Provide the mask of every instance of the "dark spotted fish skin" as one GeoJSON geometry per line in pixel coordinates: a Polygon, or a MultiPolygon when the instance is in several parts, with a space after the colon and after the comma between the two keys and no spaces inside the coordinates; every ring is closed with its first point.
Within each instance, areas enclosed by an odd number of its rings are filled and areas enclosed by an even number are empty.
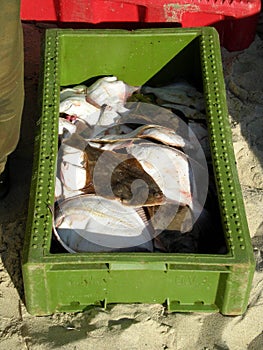
{"type": "Polygon", "coordinates": [[[109,151],[104,151],[98,148],[94,148],[89,145],[86,147],[87,167],[87,172],[86,185],[82,192],[87,193],[96,193],[103,194],[104,198],[114,199],[116,196],[123,204],[137,207],[146,206],[160,205],[165,203],[165,197],[159,187],[152,178],[152,177],[145,172],[139,162],[133,157],[126,154],[109,151]],[[98,166],[100,160],[104,164],[102,165],[99,172],[94,168],[98,166]],[[108,186],[104,185],[108,182],[108,186]]]}

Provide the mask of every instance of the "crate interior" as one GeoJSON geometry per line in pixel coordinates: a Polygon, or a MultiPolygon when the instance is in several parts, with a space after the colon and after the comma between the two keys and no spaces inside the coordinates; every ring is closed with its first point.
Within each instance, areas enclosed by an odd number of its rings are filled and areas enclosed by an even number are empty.
{"type": "MultiPolygon", "coordinates": [[[[78,35],[64,34],[60,36],[59,47],[59,87],[68,87],[80,84],[90,85],[100,77],[114,75],[130,85],[146,85],[154,87],[161,86],[171,83],[177,79],[185,79],[203,93],[203,68],[201,63],[200,42],[200,36],[195,33],[187,33],[179,36],[158,34],[152,35],[150,31],[144,35],[139,34],[127,35],[118,32],[114,35],[108,35],[104,33],[98,34],[78,35]]],[[[212,224],[209,229],[201,230],[198,240],[198,251],[194,254],[227,254],[228,250],[221,217],[219,199],[215,190],[214,192],[209,191],[205,204],[205,208],[209,209],[212,224]]],[[[51,254],[68,253],[52,235],[50,250],[51,254]]],[[[208,164],[210,187],[216,189],[216,181],[213,164],[210,160],[208,164]]],[[[190,253],[185,249],[184,253],[190,253]]],[[[159,254],[156,252],[148,254],[159,254]]],[[[175,250],[175,254],[179,252],[175,250]]]]}

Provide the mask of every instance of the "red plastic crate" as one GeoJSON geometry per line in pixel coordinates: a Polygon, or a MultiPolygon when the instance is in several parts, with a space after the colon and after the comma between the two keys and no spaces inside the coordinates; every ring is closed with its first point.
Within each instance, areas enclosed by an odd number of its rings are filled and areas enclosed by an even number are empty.
{"type": "Polygon", "coordinates": [[[26,20],[85,23],[87,24],[118,23],[122,24],[125,29],[128,23],[136,23],[143,26],[144,24],[159,23],[164,25],[171,24],[179,25],[183,27],[212,26],[216,27],[220,36],[221,44],[230,51],[241,50],[247,48],[253,40],[255,35],[258,18],[261,8],[261,0],[184,0],[174,0],[171,2],[167,0],[116,0],[112,1],[102,0],[33,0],[21,0],[21,19],[26,20]]]}

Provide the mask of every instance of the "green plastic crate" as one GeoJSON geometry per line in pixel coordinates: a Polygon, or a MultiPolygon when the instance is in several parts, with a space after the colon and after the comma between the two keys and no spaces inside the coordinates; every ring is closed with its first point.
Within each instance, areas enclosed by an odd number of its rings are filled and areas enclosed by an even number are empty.
{"type": "Polygon", "coordinates": [[[108,303],[164,303],[170,311],[189,312],[220,312],[226,315],[240,315],[246,310],[255,266],[253,254],[235,162],[228,116],[219,42],[217,32],[212,28],[202,28],[152,29],[131,31],[121,30],[91,30],[51,29],[46,31],[43,54],[42,86],[40,90],[41,114],[38,124],[27,227],[25,238],[23,256],[23,276],[27,309],[33,315],[43,315],[63,311],[82,311],[90,305],[101,305],[105,307],[108,303]],[[141,85],[148,81],[159,83],[167,83],[177,76],[189,80],[204,91],[214,170],[216,181],[222,226],[228,252],[227,254],[180,254],[150,253],[83,253],[79,254],[59,253],[51,253],[52,231],[52,218],[49,205],[53,205],[55,173],[57,159],[59,91],[61,86],[78,84],[91,78],[106,75],[115,75],[120,79],[131,85],[141,85]]]}

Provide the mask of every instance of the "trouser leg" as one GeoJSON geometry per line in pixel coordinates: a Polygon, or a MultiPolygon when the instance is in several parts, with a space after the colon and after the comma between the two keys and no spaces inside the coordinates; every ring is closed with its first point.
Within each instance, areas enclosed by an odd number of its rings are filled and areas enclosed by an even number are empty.
{"type": "Polygon", "coordinates": [[[15,150],[19,139],[20,131],[21,117],[23,108],[24,96],[24,68],[23,45],[23,38],[22,27],[20,19],[20,0],[0,0],[1,7],[0,16],[0,102],[0,175],[4,169],[6,161],[8,155],[15,150]]]}

